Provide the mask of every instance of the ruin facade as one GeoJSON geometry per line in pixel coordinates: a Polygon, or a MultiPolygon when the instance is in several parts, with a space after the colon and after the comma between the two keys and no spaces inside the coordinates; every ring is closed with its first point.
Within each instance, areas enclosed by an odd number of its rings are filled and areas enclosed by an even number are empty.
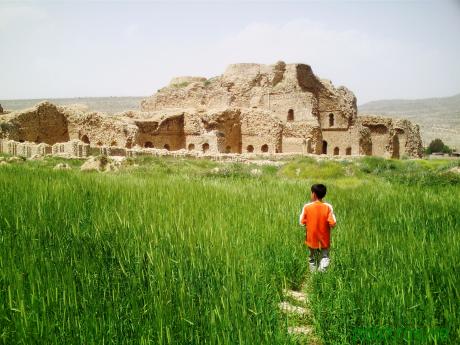
{"type": "MultiPolygon", "coordinates": [[[[304,154],[351,155],[371,155],[398,158],[404,155],[410,157],[422,157],[422,144],[418,127],[406,120],[394,120],[377,116],[357,116],[356,96],[344,86],[334,87],[330,81],[318,78],[307,64],[287,64],[279,62],[273,65],[247,64],[234,64],[229,66],[223,75],[208,79],[201,77],[174,77],[170,84],[141,102],[140,111],[128,111],[111,115],[98,112],[90,112],[80,106],[57,106],[47,102],[40,103],[31,109],[8,113],[0,118],[0,137],[9,142],[28,143],[35,145],[44,144],[51,146],[51,152],[56,152],[54,145],[77,140],[89,148],[80,149],[78,156],[92,153],[91,148],[105,148],[103,152],[126,154],[131,150],[146,150],[159,149],[169,151],[182,150],[207,154],[299,153],[304,154]]],[[[75,152],[75,144],[69,144],[69,150],[75,152]]]]}

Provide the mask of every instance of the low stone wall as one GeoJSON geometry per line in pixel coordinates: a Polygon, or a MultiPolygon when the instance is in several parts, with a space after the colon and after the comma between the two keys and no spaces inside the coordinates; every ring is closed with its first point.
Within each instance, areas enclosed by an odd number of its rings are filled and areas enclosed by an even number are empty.
{"type": "Polygon", "coordinates": [[[67,142],[54,144],[52,147],[52,155],[62,156],[82,157],[88,157],[90,154],[90,145],[82,142],[78,140],[74,140],[67,142]]]}
{"type": "Polygon", "coordinates": [[[35,156],[43,156],[47,154],[51,154],[51,146],[47,144],[43,143],[38,144],[30,142],[21,142],[10,140],[0,139],[0,153],[8,154],[15,156],[20,156],[28,158],[35,156]]]}
{"type": "Polygon", "coordinates": [[[21,142],[5,139],[0,139],[0,153],[8,154],[14,156],[20,156],[28,158],[39,156],[52,155],[70,157],[79,157],[83,158],[89,156],[89,145],[76,140],[50,145],[43,143],[21,142]]]}

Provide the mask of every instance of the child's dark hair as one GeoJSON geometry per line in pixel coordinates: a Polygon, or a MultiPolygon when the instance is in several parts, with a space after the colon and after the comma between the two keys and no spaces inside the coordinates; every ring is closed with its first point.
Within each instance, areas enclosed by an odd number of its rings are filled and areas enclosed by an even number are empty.
{"type": "Polygon", "coordinates": [[[326,194],[326,192],[327,190],[325,185],[321,184],[315,184],[311,186],[311,192],[315,193],[318,199],[322,199],[326,194]]]}

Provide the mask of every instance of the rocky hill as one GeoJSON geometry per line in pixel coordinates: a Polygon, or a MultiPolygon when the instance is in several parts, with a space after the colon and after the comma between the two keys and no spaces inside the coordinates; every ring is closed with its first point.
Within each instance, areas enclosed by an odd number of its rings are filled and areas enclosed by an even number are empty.
{"type": "Polygon", "coordinates": [[[449,146],[455,148],[460,149],[460,93],[454,96],[442,98],[433,98],[410,100],[382,100],[366,103],[358,107],[360,116],[369,113],[383,115],[395,118],[404,118],[412,121],[420,126],[423,143],[427,146],[434,138],[440,138],[449,146]]]}
{"type": "Polygon", "coordinates": [[[9,111],[20,110],[32,107],[38,103],[45,101],[49,101],[54,104],[59,105],[65,105],[82,104],[86,105],[88,111],[96,111],[108,113],[116,113],[128,110],[139,110],[141,100],[146,97],[77,97],[79,98],[35,99],[7,100],[0,100],[0,103],[4,109],[9,111]]]}

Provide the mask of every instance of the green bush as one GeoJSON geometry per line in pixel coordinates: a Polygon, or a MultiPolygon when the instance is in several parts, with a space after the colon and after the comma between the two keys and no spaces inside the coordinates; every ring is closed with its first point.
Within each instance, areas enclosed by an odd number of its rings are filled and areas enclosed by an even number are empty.
{"type": "Polygon", "coordinates": [[[453,151],[446,145],[445,145],[441,139],[437,138],[437,139],[432,140],[426,150],[427,155],[428,154],[435,153],[450,153],[453,151]]]}

